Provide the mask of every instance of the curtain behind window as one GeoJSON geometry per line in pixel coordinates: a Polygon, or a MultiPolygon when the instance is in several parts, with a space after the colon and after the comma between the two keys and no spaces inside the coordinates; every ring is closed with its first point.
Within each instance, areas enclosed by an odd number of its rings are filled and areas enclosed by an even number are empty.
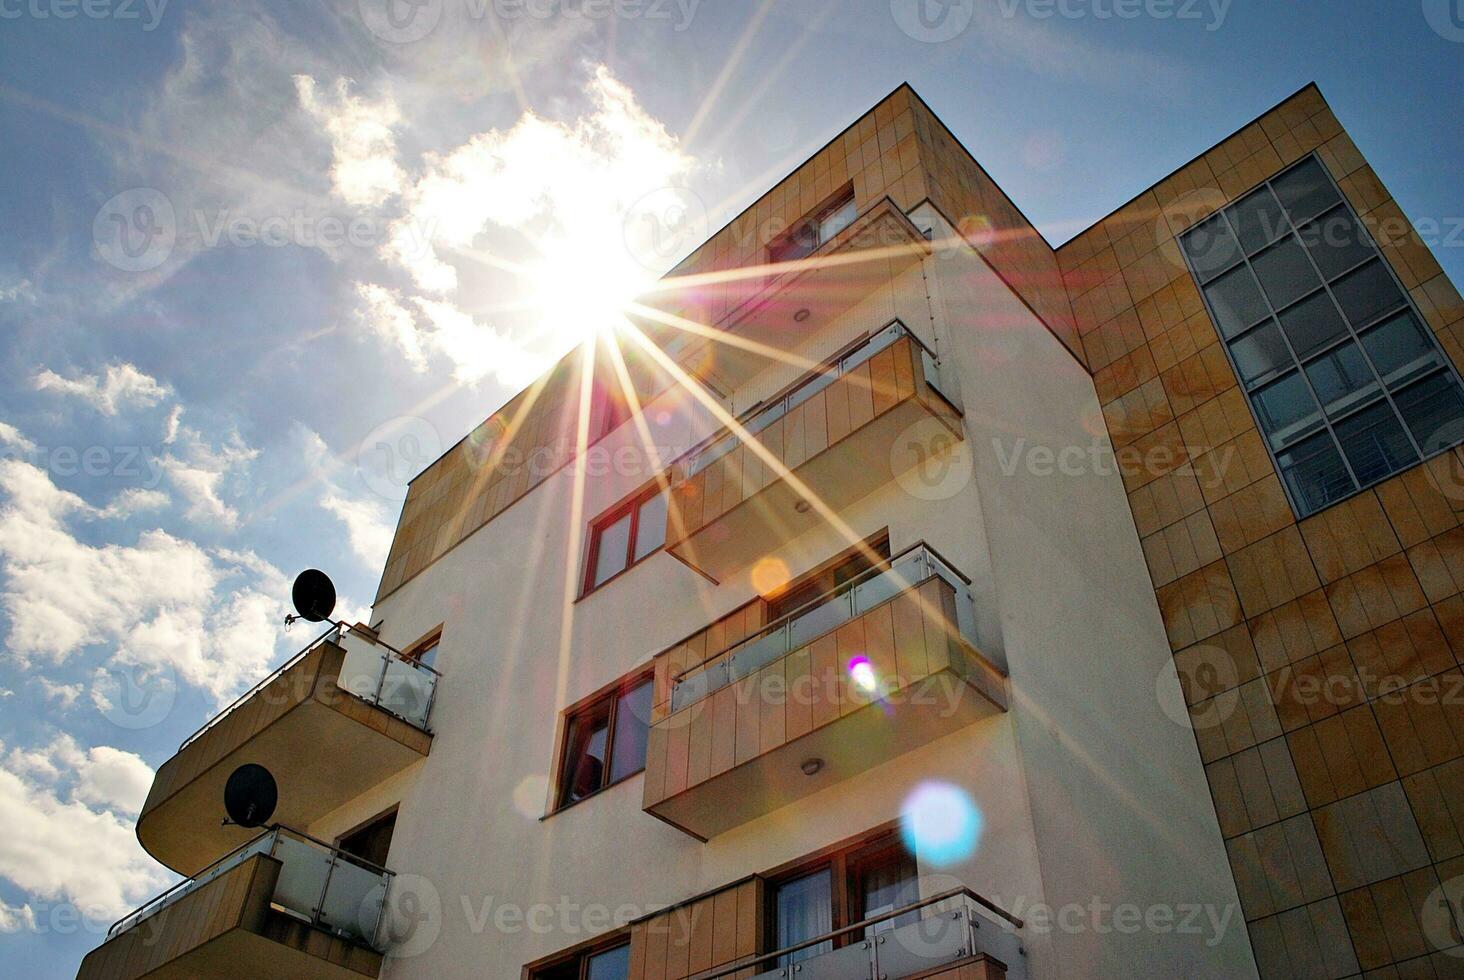
{"type": "MultiPolygon", "coordinates": [[[[825,869],[779,885],[776,897],[776,948],[782,948],[811,939],[832,930],[832,896],[830,871],[825,869]]],[[[832,941],[826,941],[781,957],[778,966],[784,966],[832,951],[832,941]]]]}

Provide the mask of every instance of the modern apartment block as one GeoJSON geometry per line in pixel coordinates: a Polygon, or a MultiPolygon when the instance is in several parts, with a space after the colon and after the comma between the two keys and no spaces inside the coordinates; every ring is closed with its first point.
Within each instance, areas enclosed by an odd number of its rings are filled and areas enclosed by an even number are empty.
{"type": "Polygon", "coordinates": [[[1464,303],[1314,87],[1308,87],[1055,251],[915,93],[903,85],[701,245],[612,333],[569,355],[412,482],[369,624],[339,624],[186,742],[160,770],[137,825],[146,850],[188,880],[119,923],[83,964],[81,977],[689,978],[1464,977],[1464,527],[1464,303]],[[269,829],[219,825],[224,780],[244,762],[267,766],[280,786],[269,829]]]}

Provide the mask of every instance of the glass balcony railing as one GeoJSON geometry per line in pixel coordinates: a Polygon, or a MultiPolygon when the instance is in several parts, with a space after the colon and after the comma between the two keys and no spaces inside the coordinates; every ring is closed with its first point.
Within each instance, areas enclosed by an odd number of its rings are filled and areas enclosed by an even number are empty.
{"type": "Polygon", "coordinates": [[[114,923],[107,934],[110,939],[132,928],[257,855],[266,855],[282,862],[271,900],[272,906],[312,926],[355,943],[382,951],[382,919],[392,873],[298,832],[276,826],[238,848],[196,876],[182,881],[145,905],[114,923]]]}
{"type": "Polygon", "coordinates": [[[346,655],[336,682],[340,688],[424,731],[429,731],[428,722],[440,673],[431,666],[406,655],[366,632],[341,622],[332,625],[302,650],[215,716],[181,743],[180,751],[217,726],[301,662],[323,643],[331,643],[345,650],[346,655]]]}
{"type": "MultiPolygon", "coordinates": [[[[800,404],[811,398],[903,337],[910,337],[919,353],[924,379],[937,392],[941,391],[939,363],[932,352],[900,320],[895,320],[844,355],[836,362],[810,374],[807,378],[773,403],[759,406],[738,420],[748,435],[755,435],[785,416],[800,404]]],[[[694,476],[712,463],[735,449],[743,440],[736,431],[728,431],[692,452],[686,460],[686,477],[694,476]]]]}
{"type": "Polygon", "coordinates": [[[793,652],[886,601],[936,576],[945,582],[956,592],[957,628],[961,636],[976,645],[975,609],[967,581],[927,545],[921,543],[777,620],[756,633],[683,673],[673,681],[671,711],[677,711],[793,652]]]}
{"type": "Polygon", "coordinates": [[[345,628],[335,641],[347,653],[337,684],[343,689],[425,731],[429,731],[428,723],[440,674],[432,667],[356,630],[345,628]]]}
{"type": "Polygon", "coordinates": [[[983,953],[1003,963],[1008,980],[1028,980],[1026,953],[1020,932],[1024,923],[965,887],[952,889],[886,913],[755,958],[746,958],[702,977],[713,980],[757,970],[752,979],[795,978],[799,980],[897,980],[930,974],[942,967],[983,953]]]}

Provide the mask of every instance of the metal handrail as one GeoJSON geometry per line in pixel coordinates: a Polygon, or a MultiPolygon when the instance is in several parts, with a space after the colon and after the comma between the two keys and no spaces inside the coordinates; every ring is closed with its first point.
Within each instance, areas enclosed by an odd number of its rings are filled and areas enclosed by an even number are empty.
{"type": "MultiPolygon", "coordinates": [[[[840,353],[838,360],[811,370],[782,392],[776,402],[762,401],[749,408],[735,419],[736,425],[747,431],[747,424],[766,412],[782,404],[798,392],[822,378],[830,377],[828,369],[872,343],[891,327],[898,327],[898,333],[889,346],[906,336],[938,363],[935,352],[897,316],[870,333],[862,342],[840,353]]],[[[732,426],[724,426],[706,437],[673,460],[672,466],[693,463],[710,449],[724,440],[731,439],[739,442],[743,439],[732,426]]],[[[835,380],[843,375],[837,374],[835,380]]]]}
{"type": "MultiPolygon", "coordinates": [[[[759,630],[728,645],[677,673],[671,680],[673,689],[689,677],[706,668],[714,661],[732,651],[745,646],[786,626],[789,622],[815,607],[826,604],[833,598],[850,592],[871,579],[891,572],[899,561],[918,551],[928,552],[938,563],[957,577],[963,585],[970,586],[970,579],[958,570],[934,548],[922,541],[865,570],[856,576],[763,626],[759,630]]],[[[900,591],[906,591],[918,583],[905,581],[900,591]]]]}
{"type": "MultiPolygon", "coordinates": [[[[374,646],[383,647],[388,653],[383,662],[383,679],[387,665],[393,658],[416,668],[426,670],[440,678],[441,672],[429,665],[412,658],[376,637],[341,621],[329,621],[331,626],[301,650],[232,702],[182,741],[179,747],[181,751],[303,660],[310,653],[324,642],[329,642],[344,632],[361,637],[374,646]]],[[[381,688],[378,682],[378,697],[381,688]]]]}
{"type": "Polygon", "coordinates": [[[886,921],[956,898],[967,898],[1019,929],[1024,928],[1024,922],[966,886],[959,886],[899,908],[892,910],[768,953],[741,959],[711,973],[698,975],[698,980],[718,980],[754,966],[821,944],[886,921]]]}
{"type": "MultiPolygon", "coordinates": [[[[266,838],[284,833],[320,847],[331,855],[333,861],[342,856],[348,857],[351,862],[365,869],[391,878],[397,876],[394,871],[354,855],[349,855],[339,848],[310,835],[281,824],[273,824],[259,834],[235,848],[191,877],[183,879],[142,905],[118,919],[108,929],[107,936],[109,940],[127,929],[133,928],[170,904],[172,900],[207,883],[223,871],[243,861],[234,861],[240,854],[253,848],[266,838]]],[[[329,888],[330,875],[328,871],[322,891],[329,888]]]]}

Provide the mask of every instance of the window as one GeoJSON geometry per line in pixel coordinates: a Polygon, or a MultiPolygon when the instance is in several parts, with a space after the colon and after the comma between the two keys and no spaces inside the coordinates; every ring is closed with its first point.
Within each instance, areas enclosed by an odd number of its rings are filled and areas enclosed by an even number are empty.
{"type": "Polygon", "coordinates": [[[769,600],[768,622],[779,619],[836,590],[870,569],[878,562],[872,561],[866,549],[882,561],[888,561],[890,554],[888,536],[883,533],[880,537],[827,564],[786,587],[781,593],[769,600]]]}
{"type": "Polygon", "coordinates": [[[656,552],[664,545],[667,517],[667,496],[657,483],[627,503],[621,504],[591,525],[584,592],[588,593],[621,572],[656,552]]]}
{"type": "Polygon", "coordinates": [[[1310,156],[1181,236],[1180,241],[1297,514],[1303,518],[1464,440],[1464,386],[1349,205],[1316,157],[1310,156]]]}
{"type": "Polygon", "coordinates": [[[850,225],[857,216],[857,207],[852,186],[847,188],[829,203],[795,225],[782,237],[769,247],[769,260],[773,263],[791,262],[806,257],[850,225]]]}
{"type": "MultiPolygon", "coordinates": [[[[771,876],[768,933],[771,950],[779,950],[818,938],[837,929],[899,910],[919,900],[917,868],[913,857],[896,836],[886,833],[865,842],[833,852],[771,876]]],[[[826,953],[838,947],[918,919],[918,912],[912,911],[866,926],[862,933],[853,932],[780,956],[779,968],[826,953]]]]}
{"type": "Polygon", "coordinates": [[[398,811],[394,808],[388,812],[372,819],[365,824],[343,836],[337,841],[337,847],[341,851],[382,868],[386,865],[398,811]]]}
{"type": "Polygon", "coordinates": [[[578,953],[551,965],[532,969],[529,974],[533,980],[629,980],[630,946],[629,941],[610,947],[578,953]]]}
{"type": "Polygon", "coordinates": [[[435,659],[441,636],[441,630],[438,629],[406,651],[404,655],[405,659],[415,661],[429,667],[435,666],[435,659]]]}
{"type": "Polygon", "coordinates": [[[653,681],[650,675],[642,675],[594,698],[569,712],[566,724],[563,756],[559,768],[557,809],[579,801],[644,769],[652,703],[653,681]]]}

